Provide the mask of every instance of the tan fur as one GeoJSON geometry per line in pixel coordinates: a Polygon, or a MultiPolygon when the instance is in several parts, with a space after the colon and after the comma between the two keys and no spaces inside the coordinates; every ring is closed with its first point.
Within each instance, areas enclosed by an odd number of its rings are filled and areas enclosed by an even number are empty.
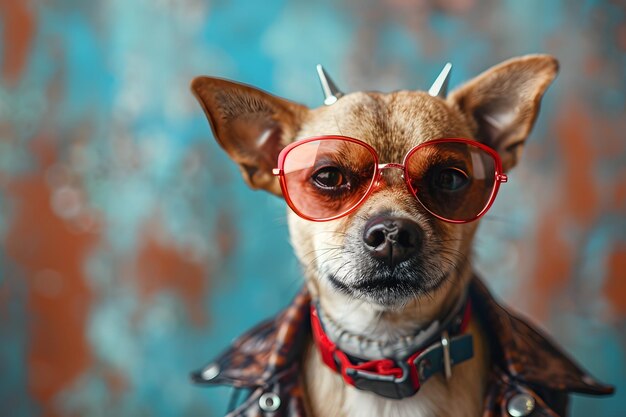
{"type": "MultiPolygon", "coordinates": [[[[534,123],[543,93],[556,74],[558,66],[554,58],[544,55],[532,55],[508,61],[487,71],[453,92],[445,101],[422,92],[400,91],[388,94],[365,92],[348,94],[332,105],[311,110],[247,86],[206,77],[194,79],[192,88],[206,112],[218,141],[241,168],[245,179],[253,187],[280,194],[278,180],[270,174],[279,150],[289,142],[303,138],[324,135],[345,135],[367,142],[377,150],[381,163],[400,163],[408,150],[425,141],[447,137],[474,138],[498,150],[506,170],[513,168],[519,157],[523,143],[534,123]]],[[[379,340],[389,340],[411,334],[421,327],[446,314],[465,290],[471,275],[471,244],[478,223],[452,224],[437,220],[427,213],[407,190],[398,170],[387,170],[380,185],[354,213],[334,221],[319,223],[304,220],[288,210],[288,220],[292,244],[302,264],[309,288],[327,314],[347,331],[379,340]],[[328,283],[327,274],[351,269],[353,260],[345,251],[346,242],[361,230],[366,218],[382,211],[417,222],[424,231],[423,258],[428,260],[446,276],[437,289],[426,295],[413,298],[399,305],[387,306],[351,297],[338,291],[328,283]]],[[[324,366],[314,345],[310,345],[304,360],[303,380],[307,394],[307,403],[312,416],[481,416],[487,374],[490,364],[484,335],[478,322],[472,321],[469,331],[473,334],[476,354],[474,358],[453,368],[453,377],[447,382],[440,374],[427,381],[415,396],[401,400],[389,400],[346,385],[339,375],[324,366]]],[[[348,282],[350,277],[347,272],[341,277],[348,282]]]]}

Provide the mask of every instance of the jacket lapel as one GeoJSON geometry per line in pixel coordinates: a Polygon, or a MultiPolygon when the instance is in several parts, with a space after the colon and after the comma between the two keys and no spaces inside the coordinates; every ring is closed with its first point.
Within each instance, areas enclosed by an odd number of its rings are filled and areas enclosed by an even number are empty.
{"type": "Polygon", "coordinates": [[[266,385],[276,375],[288,367],[299,361],[306,342],[310,334],[310,322],[309,318],[310,304],[310,298],[306,285],[296,296],[291,304],[275,318],[261,323],[240,337],[213,362],[192,374],[192,380],[198,384],[219,385],[230,385],[240,388],[253,388],[266,385]]]}
{"type": "Polygon", "coordinates": [[[499,354],[494,355],[499,358],[500,364],[513,378],[554,390],[600,395],[612,394],[613,390],[610,386],[599,383],[583,370],[551,339],[499,305],[494,299],[480,279],[475,278],[471,285],[472,297],[474,304],[485,323],[493,349],[499,354]]]}

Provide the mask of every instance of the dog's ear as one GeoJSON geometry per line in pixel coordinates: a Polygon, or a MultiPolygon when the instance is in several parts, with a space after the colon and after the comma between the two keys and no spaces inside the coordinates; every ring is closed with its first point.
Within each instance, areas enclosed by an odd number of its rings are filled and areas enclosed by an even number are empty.
{"type": "Polygon", "coordinates": [[[521,153],[525,139],[529,135],[538,113],[542,96],[558,72],[558,62],[554,57],[547,55],[529,55],[506,61],[488,70],[451,93],[447,101],[460,109],[475,125],[476,139],[495,149],[501,156],[504,170],[508,171],[515,166],[521,153]]]}
{"type": "Polygon", "coordinates": [[[288,144],[292,142],[307,111],[306,107],[274,96],[249,86],[221,79],[206,77],[196,77],[191,84],[191,89],[203,108],[218,143],[240,167],[241,172],[248,185],[256,189],[264,189],[280,196],[281,192],[278,180],[272,173],[272,169],[276,167],[279,153],[288,144]]]}

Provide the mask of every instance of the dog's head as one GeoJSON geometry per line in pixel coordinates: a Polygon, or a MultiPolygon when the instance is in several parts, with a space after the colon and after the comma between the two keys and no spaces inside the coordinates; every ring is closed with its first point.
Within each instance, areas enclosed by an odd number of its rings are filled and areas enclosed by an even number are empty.
{"type": "MultiPolygon", "coordinates": [[[[445,100],[420,91],[399,91],[391,93],[361,92],[347,94],[331,105],[313,109],[276,97],[251,87],[215,78],[199,77],[192,82],[192,90],[202,105],[218,142],[239,166],[246,182],[253,188],[266,190],[278,196],[282,195],[279,178],[273,174],[280,151],[294,141],[325,135],[339,135],[355,138],[370,145],[378,153],[379,163],[401,163],[409,150],[422,143],[440,138],[471,138],[497,151],[505,173],[516,164],[536,117],[542,95],[557,73],[556,59],[545,55],[534,55],[510,60],[490,69],[454,91],[445,100]]],[[[403,179],[402,170],[386,169],[381,172],[368,197],[353,211],[335,220],[320,222],[305,219],[289,210],[289,227],[295,251],[304,266],[312,290],[321,297],[365,300],[381,310],[395,310],[413,302],[430,304],[435,308],[460,291],[467,277],[471,241],[478,222],[452,223],[437,218],[418,201],[403,179]]],[[[358,165],[359,152],[340,155],[358,165]]],[[[331,171],[322,181],[336,181],[331,171]]],[[[454,183],[455,178],[448,176],[442,180],[454,183]]]]}

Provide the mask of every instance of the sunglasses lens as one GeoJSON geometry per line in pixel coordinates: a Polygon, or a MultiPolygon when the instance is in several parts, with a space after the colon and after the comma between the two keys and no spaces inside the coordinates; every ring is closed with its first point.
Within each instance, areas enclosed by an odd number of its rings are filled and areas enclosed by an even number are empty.
{"type": "Polygon", "coordinates": [[[337,139],[324,139],[305,142],[290,149],[285,156],[283,167],[285,196],[292,209],[300,215],[315,220],[325,220],[337,217],[346,213],[358,205],[367,193],[374,179],[376,171],[376,158],[370,149],[360,143],[337,139]]]}
{"type": "Polygon", "coordinates": [[[425,208],[435,215],[447,220],[458,221],[467,221],[475,219],[490,203],[496,182],[496,162],[494,156],[482,149],[469,143],[459,142],[436,142],[422,147],[410,155],[406,162],[412,191],[425,208]]]}

